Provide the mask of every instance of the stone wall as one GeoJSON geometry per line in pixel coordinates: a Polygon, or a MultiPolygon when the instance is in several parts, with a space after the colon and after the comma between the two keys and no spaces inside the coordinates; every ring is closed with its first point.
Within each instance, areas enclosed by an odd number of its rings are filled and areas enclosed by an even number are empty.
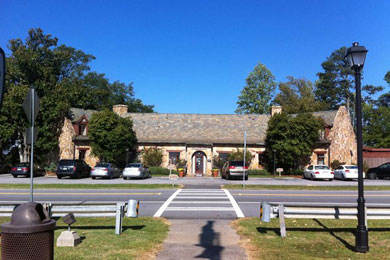
{"type": "Polygon", "coordinates": [[[79,152],[78,148],[86,149],[85,159],[84,160],[89,166],[94,167],[98,161],[99,161],[97,157],[93,156],[91,153],[91,147],[89,146],[78,146],[74,147],[73,138],[76,136],[71,120],[67,119],[65,119],[59,139],[60,160],[61,159],[71,159],[75,158],[78,159],[79,157],[79,152]],[[73,154],[75,150],[75,157],[73,154]]]}
{"type": "Polygon", "coordinates": [[[76,136],[71,120],[65,118],[64,122],[59,139],[59,141],[60,159],[73,159],[73,155],[74,147],[72,139],[76,136]]]}
{"type": "Polygon", "coordinates": [[[335,118],[332,129],[330,131],[328,138],[331,142],[330,147],[330,162],[337,160],[344,162],[348,164],[357,164],[357,147],[356,136],[353,128],[351,123],[351,119],[347,110],[344,106],[341,106],[338,111],[335,118]]]}
{"type": "Polygon", "coordinates": [[[128,106],[126,105],[114,105],[113,108],[113,112],[117,114],[122,117],[126,115],[127,115],[128,111],[128,106]]]}
{"type": "MultiPolygon", "coordinates": [[[[185,159],[187,162],[187,174],[194,175],[193,168],[193,157],[196,152],[202,152],[205,154],[206,166],[205,175],[211,175],[211,171],[213,166],[213,157],[219,155],[218,151],[231,152],[236,150],[236,147],[215,147],[211,148],[210,146],[184,146],[161,145],[157,146],[139,146],[139,151],[141,151],[145,148],[155,147],[162,150],[163,154],[162,162],[161,167],[168,168],[169,164],[169,151],[180,152],[180,159],[185,159]]],[[[264,148],[259,148],[247,148],[254,156],[249,167],[251,169],[259,169],[263,168],[259,165],[258,156],[258,152],[261,152],[265,150],[264,148]]],[[[140,157],[141,161],[142,161],[142,156],[140,157]]]]}

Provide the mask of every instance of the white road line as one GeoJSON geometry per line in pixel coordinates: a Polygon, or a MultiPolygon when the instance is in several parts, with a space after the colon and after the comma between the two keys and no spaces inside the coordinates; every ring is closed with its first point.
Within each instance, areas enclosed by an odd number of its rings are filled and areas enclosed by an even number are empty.
{"type": "MultiPolygon", "coordinates": [[[[231,204],[230,201],[172,201],[171,204],[231,204]]],[[[259,202],[255,202],[258,204],[259,204],[259,202]]]]}
{"type": "Polygon", "coordinates": [[[235,211],[233,207],[169,207],[164,211],[235,211]]]}
{"type": "Polygon", "coordinates": [[[213,189],[209,190],[211,189],[185,189],[181,191],[184,192],[223,192],[223,190],[217,189],[219,190],[213,189]]]}
{"type": "Polygon", "coordinates": [[[222,196],[217,197],[213,196],[181,196],[181,193],[180,196],[176,197],[176,199],[227,199],[226,196],[220,197],[222,196]]]}
{"type": "Polygon", "coordinates": [[[238,218],[243,218],[244,216],[244,215],[237,203],[233,197],[228,190],[224,189],[224,190],[232,205],[235,211],[238,218]]]}
{"type": "Polygon", "coordinates": [[[209,193],[180,193],[180,196],[226,196],[226,194],[222,193],[221,194],[209,193]]]}
{"type": "Polygon", "coordinates": [[[177,194],[180,193],[181,189],[179,189],[171,195],[159,209],[154,215],[154,217],[161,217],[161,216],[164,211],[175,197],[176,197],[177,194]]]}

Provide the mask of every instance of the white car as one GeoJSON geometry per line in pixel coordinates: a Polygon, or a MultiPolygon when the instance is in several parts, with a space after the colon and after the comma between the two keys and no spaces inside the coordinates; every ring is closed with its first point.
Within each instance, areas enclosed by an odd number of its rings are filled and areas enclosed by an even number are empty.
{"type": "MultiPolygon", "coordinates": [[[[334,172],[334,178],[337,179],[345,180],[350,179],[357,179],[358,177],[358,167],[355,165],[342,165],[338,167],[337,167],[335,171],[334,172]]],[[[363,178],[365,178],[365,174],[363,171],[363,178]]]]}
{"type": "Polygon", "coordinates": [[[140,163],[129,163],[123,171],[122,175],[124,180],[128,179],[129,178],[141,178],[143,179],[151,176],[149,169],[142,164],[140,163]]]}
{"type": "Polygon", "coordinates": [[[334,173],[328,166],[324,165],[311,165],[305,169],[304,172],[304,176],[302,176],[306,179],[312,179],[310,180],[319,179],[327,179],[331,182],[334,178],[334,173]]]}

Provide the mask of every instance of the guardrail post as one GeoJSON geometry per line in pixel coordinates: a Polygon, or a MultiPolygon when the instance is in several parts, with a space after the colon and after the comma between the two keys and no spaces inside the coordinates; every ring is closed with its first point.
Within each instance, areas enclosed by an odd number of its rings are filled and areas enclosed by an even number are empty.
{"type": "Polygon", "coordinates": [[[285,223],[284,210],[284,206],[285,205],[281,204],[279,206],[279,213],[280,227],[280,231],[281,237],[286,237],[286,228],[285,223]]]}
{"type": "Polygon", "coordinates": [[[124,209],[126,204],[125,202],[118,202],[117,205],[116,215],[116,219],[115,234],[120,235],[122,232],[122,222],[124,213],[124,209]]]}
{"type": "Polygon", "coordinates": [[[137,218],[139,213],[139,201],[137,200],[129,200],[128,203],[127,213],[127,217],[137,218]]]}
{"type": "Polygon", "coordinates": [[[271,205],[270,204],[266,202],[262,202],[260,205],[260,217],[262,222],[270,222],[271,209],[271,205]]]}
{"type": "Polygon", "coordinates": [[[367,212],[367,207],[366,205],[364,210],[365,214],[365,217],[364,215],[365,219],[365,224],[366,230],[368,230],[367,217],[368,213],[367,212]]]}

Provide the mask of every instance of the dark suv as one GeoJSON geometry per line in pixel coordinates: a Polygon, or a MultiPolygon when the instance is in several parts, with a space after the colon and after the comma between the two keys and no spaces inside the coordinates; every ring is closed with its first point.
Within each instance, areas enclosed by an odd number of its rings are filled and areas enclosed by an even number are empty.
{"type": "Polygon", "coordinates": [[[367,173],[367,178],[372,179],[382,179],[388,177],[390,177],[390,163],[386,163],[374,168],[370,168],[367,173]]]}
{"type": "Polygon", "coordinates": [[[58,164],[56,172],[58,180],[59,179],[63,178],[61,177],[69,176],[70,178],[74,178],[89,177],[91,168],[83,161],[81,160],[60,160],[58,164]]]}

